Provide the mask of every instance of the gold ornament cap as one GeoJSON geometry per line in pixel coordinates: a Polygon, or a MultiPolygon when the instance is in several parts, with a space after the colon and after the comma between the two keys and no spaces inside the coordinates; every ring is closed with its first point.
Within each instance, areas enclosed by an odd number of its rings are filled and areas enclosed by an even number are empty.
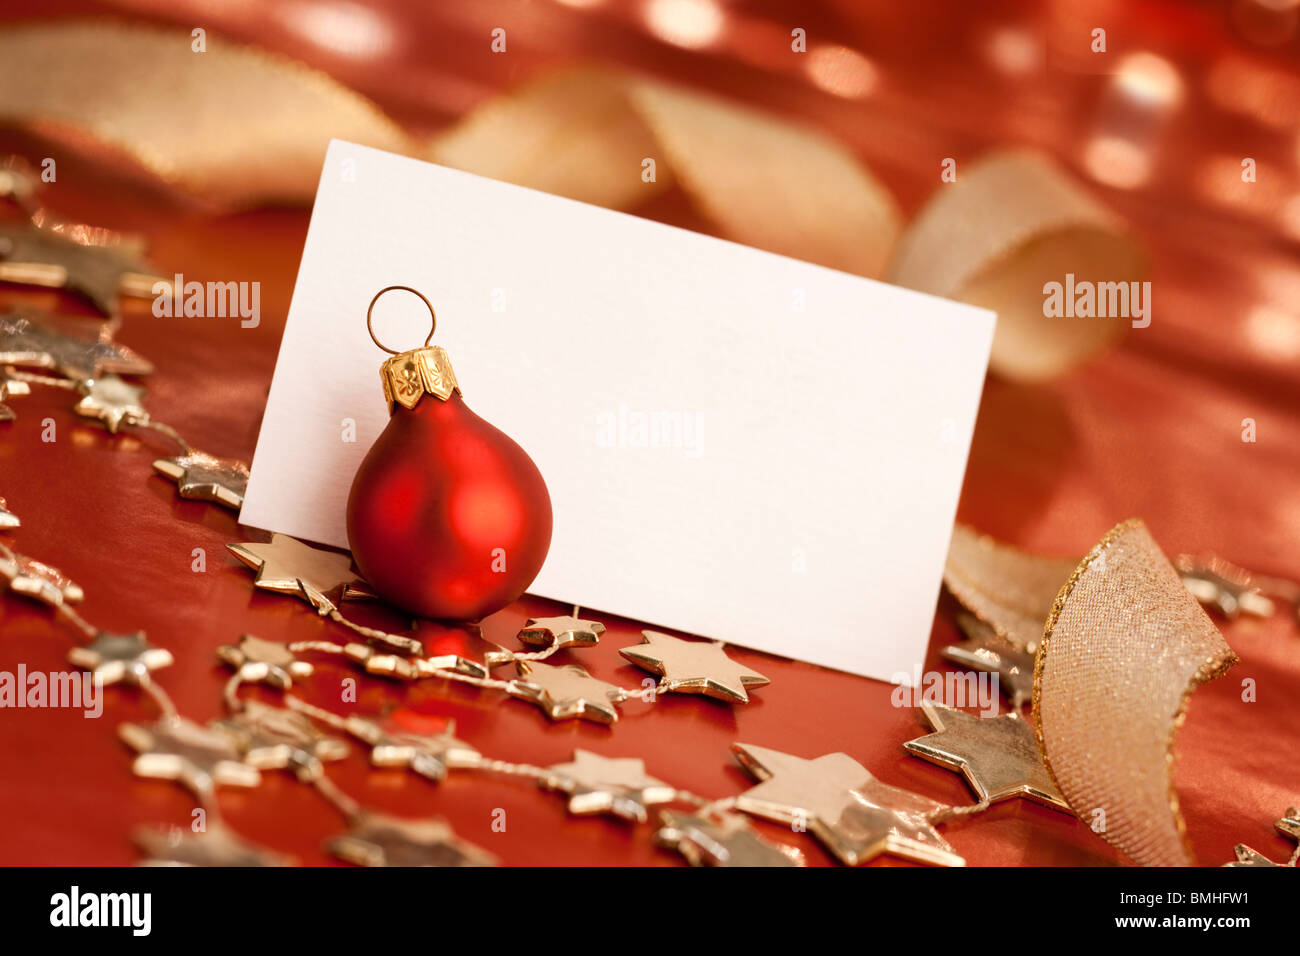
{"type": "Polygon", "coordinates": [[[427,393],[445,402],[452,393],[461,391],[446,351],[440,347],[430,345],[436,326],[436,314],[429,300],[417,290],[407,286],[393,285],[380,290],[372,299],[367,312],[367,327],[372,339],[378,347],[393,355],[381,365],[381,383],[391,416],[398,405],[411,410],[427,393]],[[410,292],[422,300],[429,310],[431,321],[431,329],[422,347],[399,353],[380,342],[373,330],[373,310],[376,303],[385,293],[398,290],[410,292]]]}
{"type": "Polygon", "coordinates": [[[436,346],[420,348],[401,353],[385,361],[381,367],[381,378],[384,394],[391,416],[397,403],[408,409],[413,408],[424,394],[428,394],[444,401],[460,389],[446,350],[436,346]]]}

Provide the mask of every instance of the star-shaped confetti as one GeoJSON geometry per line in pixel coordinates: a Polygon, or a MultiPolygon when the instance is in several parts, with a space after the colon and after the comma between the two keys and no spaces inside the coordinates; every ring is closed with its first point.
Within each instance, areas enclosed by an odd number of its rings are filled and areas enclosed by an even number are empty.
{"type": "Polygon", "coordinates": [[[1248,571],[1216,557],[1200,558],[1181,554],[1174,563],[1185,586],[1200,603],[1215,608],[1228,619],[1236,618],[1240,613],[1261,617],[1268,617],[1275,611],[1273,602],[1261,594],[1248,571]]]}
{"type": "Polygon", "coordinates": [[[56,568],[14,552],[0,545],[0,578],[5,581],[9,590],[57,608],[66,603],[78,603],[85,597],[82,589],[56,568]]]}
{"type": "Polygon", "coordinates": [[[124,681],[137,684],[147,682],[149,673],[175,663],[173,657],[168,650],[154,646],[147,641],[143,631],[127,634],[114,634],[100,631],[89,644],[73,648],[68,655],[68,660],[76,666],[85,668],[101,678],[104,685],[124,681]]]}
{"type": "Polygon", "coordinates": [[[736,807],[744,812],[809,830],[841,861],[852,866],[886,853],[925,863],[960,867],[964,862],[936,830],[933,821],[951,808],[906,790],[880,783],[859,763],[841,752],[808,760],[766,748],[737,743],[732,748],[742,766],[761,783],[738,796],[736,807]]]}
{"type": "Polygon", "coordinates": [[[647,806],[672,801],[677,795],[676,788],[646,774],[643,761],[636,758],[607,758],[583,749],[575,749],[573,762],[550,766],[538,782],[545,788],[569,794],[568,811],[580,815],[607,813],[631,822],[644,822],[647,817],[647,806]]]}
{"type": "Polygon", "coordinates": [[[662,677],[661,688],[671,692],[697,693],[734,703],[747,703],[749,699],[746,688],[771,683],[766,677],[735,662],[726,655],[721,643],[685,640],[655,631],[642,631],[644,643],[620,649],[619,654],[638,666],[662,677]]]}
{"type": "Polygon", "coordinates": [[[407,712],[399,712],[377,721],[356,716],[347,717],[347,731],[371,747],[370,761],[374,766],[407,768],[435,782],[443,779],[448,769],[476,767],[483,761],[477,749],[455,737],[455,721],[434,721],[440,728],[433,733],[422,733],[414,729],[424,724],[427,730],[430,720],[407,712]]]}
{"type": "Polygon", "coordinates": [[[299,596],[321,610],[316,601],[318,597],[333,607],[328,595],[360,579],[352,570],[351,555],[309,546],[290,536],[276,533],[268,543],[251,542],[227,545],[228,549],[243,563],[258,572],[254,583],[256,587],[299,596]]]}
{"type": "Polygon", "coordinates": [[[97,378],[83,380],[77,384],[83,397],[74,405],[74,411],[81,416],[100,422],[111,433],[117,433],[123,425],[139,425],[149,422],[149,414],[143,405],[144,388],[127,382],[116,375],[110,373],[97,378]]]}
{"type": "Polygon", "coordinates": [[[169,828],[141,827],[133,831],[132,836],[136,846],[147,856],[142,865],[154,867],[165,866],[222,867],[279,867],[296,865],[293,859],[246,840],[218,820],[209,820],[204,831],[192,832],[176,827],[169,828]]]}
{"type": "Polygon", "coordinates": [[[610,724],[617,721],[618,713],[614,704],[626,699],[627,691],[592,677],[586,670],[576,665],[555,666],[540,662],[528,662],[518,661],[516,666],[520,676],[509,683],[508,694],[536,703],[552,720],[579,717],[596,722],[610,724]]]}
{"type": "Polygon", "coordinates": [[[126,347],[101,339],[97,332],[91,332],[87,325],[99,326],[98,322],[88,323],[84,320],[58,319],[46,316],[39,318],[24,314],[11,313],[0,317],[0,363],[51,369],[68,378],[77,381],[96,378],[109,373],[147,375],[153,371],[152,364],[126,347]]]}
{"type": "Polygon", "coordinates": [[[1016,712],[990,717],[980,717],[938,704],[923,701],[919,707],[935,733],[906,742],[904,748],[922,758],[962,773],[980,800],[994,802],[1015,797],[1024,797],[1070,813],[1069,805],[1052,780],[1040,754],[1033,728],[1016,712]]]}
{"type": "Polygon", "coordinates": [[[803,855],[797,848],[773,843],[761,837],[741,815],[722,814],[715,818],[669,810],[660,811],[660,826],[655,835],[656,843],[662,847],[679,852],[692,866],[747,867],[788,867],[806,865],[803,855]]]}
{"type": "Polygon", "coordinates": [[[222,645],[217,650],[217,656],[222,662],[235,669],[243,680],[263,682],[279,689],[288,689],[296,678],[305,678],[313,672],[312,663],[301,660],[284,644],[262,639],[250,634],[243,634],[237,645],[222,645]]]}
{"type": "Polygon", "coordinates": [[[1033,698],[1034,655],[1017,649],[999,637],[992,627],[972,615],[963,613],[958,616],[958,625],[969,638],[960,645],[949,645],[941,651],[946,660],[973,670],[997,675],[999,686],[1017,710],[1033,698]]]}
{"type": "Polygon", "coordinates": [[[530,618],[519,632],[517,636],[520,641],[530,646],[563,648],[573,646],[592,646],[597,644],[600,636],[606,629],[602,623],[595,621],[586,621],[573,616],[559,616],[542,618],[530,618]]]}
{"type": "Polygon", "coordinates": [[[154,285],[160,282],[170,289],[171,281],[149,274],[149,267],[142,259],[143,243],[136,238],[70,223],[51,226],[24,223],[0,225],[0,280],[70,290],[87,298],[104,316],[118,313],[118,295],[123,294],[152,298],[154,285]]]}
{"type": "Polygon", "coordinates": [[[201,799],[209,797],[215,787],[222,785],[252,787],[260,783],[260,773],[257,769],[243,762],[236,748],[226,734],[206,728],[180,717],[164,717],[149,727],[130,723],[121,725],[119,732],[124,741],[138,753],[132,769],[138,776],[179,781],[201,799]]]}
{"type": "Polygon", "coordinates": [[[456,836],[446,821],[437,818],[415,819],[398,818],[373,812],[363,812],[352,821],[347,834],[327,840],[326,850],[344,860],[358,865],[374,867],[448,867],[495,866],[498,862],[493,856],[456,836]]]}
{"type": "Polygon", "coordinates": [[[229,735],[245,762],[259,770],[291,769],[303,781],[317,780],[324,772],[323,762],[341,759],[349,753],[349,746],[344,740],[321,733],[309,718],[298,712],[250,700],[245,701],[241,710],[214,725],[214,729],[229,735]]]}
{"type": "Polygon", "coordinates": [[[7,369],[0,367],[0,423],[14,420],[16,416],[12,409],[3,402],[7,399],[13,397],[26,395],[30,393],[30,387],[28,383],[12,376],[7,369]]]}
{"type": "Polygon", "coordinates": [[[172,458],[154,460],[154,470],[177,483],[179,495],[184,498],[216,502],[237,511],[241,509],[249,477],[248,465],[239,460],[217,458],[198,450],[172,458]]]}
{"type": "Polygon", "coordinates": [[[18,516],[8,510],[6,500],[0,496],[0,531],[14,530],[20,527],[21,523],[18,516]]]}

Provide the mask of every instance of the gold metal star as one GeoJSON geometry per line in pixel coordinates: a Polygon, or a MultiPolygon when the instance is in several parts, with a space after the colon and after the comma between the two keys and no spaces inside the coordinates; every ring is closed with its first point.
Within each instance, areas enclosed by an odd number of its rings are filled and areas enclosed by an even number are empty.
{"type": "Polygon", "coordinates": [[[7,369],[0,367],[0,423],[14,420],[16,416],[12,409],[3,402],[8,398],[30,394],[30,387],[27,382],[13,377],[7,369]]]}
{"type": "Polygon", "coordinates": [[[0,317],[0,363],[48,369],[74,380],[92,379],[108,373],[147,375],[153,371],[152,363],[125,347],[100,337],[103,331],[100,322],[43,315],[38,318],[26,313],[10,313],[0,317]]]}
{"type": "Polygon", "coordinates": [[[370,761],[374,766],[407,768],[435,782],[443,779],[448,769],[477,767],[483,761],[480,753],[470,745],[455,738],[455,720],[435,721],[441,728],[435,733],[419,733],[414,729],[423,723],[427,728],[431,720],[402,710],[395,714],[377,721],[353,715],[347,718],[346,730],[371,747],[370,761]]]}
{"type": "Polygon", "coordinates": [[[1300,859],[1300,810],[1293,807],[1287,809],[1286,814],[1273,824],[1278,832],[1298,842],[1297,848],[1287,862],[1279,864],[1244,844],[1238,844],[1234,849],[1236,860],[1223,865],[1227,867],[1296,867],[1300,859]]]}
{"type": "Polygon", "coordinates": [[[425,866],[448,867],[495,866],[498,861],[490,854],[456,836],[445,820],[436,818],[414,819],[399,818],[372,812],[363,812],[353,819],[346,834],[331,838],[326,844],[326,851],[344,860],[361,866],[380,867],[406,867],[425,866]]]}
{"type": "Polygon", "coordinates": [[[935,733],[903,743],[906,750],[931,762],[961,772],[980,801],[994,802],[1015,797],[1024,797],[1067,812],[1073,812],[1053,782],[1042,759],[1033,729],[1018,713],[1012,712],[993,717],[981,717],[939,704],[921,702],[920,709],[935,733]]]}
{"type": "Polygon", "coordinates": [[[298,596],[321,609],[316,600],[317,596],[333,605],[329,595],[360,579],[352,570],[351,555],[312,547],[290,536],[276,533],[268,543],[251,542],[227,545],[228,549],[243,563],[258,572],[254,583],[256,587],[298,596]]]}
{"type": "Polygon", "coordinates": [[[628,821],[643,822],[647,819],[647,806],[672,801],[677,795],[676,788],[646,774],[643,761],[637,758],[607,758],[583,749],[575,749],[573,761],[546,768],[546,775],[538,779],[540,785],[547,789],[560,791],[569,795],[568,811],[580,815],[607,813],[628,821]]]}
{"type": "Polygon", "coordinates": [[[557,616],[542,618],[530,618],[523,629],[519,631],[517,636],[520,641],[530,646],[563,648],[573,646],[592,646],[598,644],[599,636],[607,630],[602,623],[595,621],[586,621],[573,616],[557,616]]]}
{"type": "Polygon", "coordinates": [[[218,820],[209,820],[205,830],[196,833],[177,827],[166,828],[140,827],[133,831],[132,837],[137,847],[147,856],[142,865],[151,867],[174,866],[217,867],[280,867],[296,865],[293,859],[246,840],[218,820]]]}
{"type": "Polygon", "coordinates": [[[133,763],[133,770],[138,776],[179,781],[201,799],[209,797],[217,785],[252,787],[261,782],[259,770],[241,761],[237,749],[226,734],[199,725],[180,717],[163,717],[150,727],[129,723],[120,726],[119,733],[123,740],[139,754],[133,763]]]}
{"type": "Polygon", "coordinates": [[[1227,618],[1232,619],[1242,613],[1259,617],[1269,617],[1274,611],[1274,603],[1259,592],[1250,572],[1215,556],[1197,557],[1185,554],[1176,558],[1175,565],[1185,586],[1200,603],[1216,608],[1227,618]]]}
{"type": "Polygon", "coordinates": [[[12,551],[0,544],[0,579],[4,579],[10,591],[34,599],[55,608],[67,603],[79,603],[85,595],[78,585],[56,568],[12,551]]]}
{"type": "Polygon", "coordinates": [[[746,867],[786,867],[806,865],[803,855],[797,848],[773,843],[761,837],[742,816],[735,814],[720,814],[715,818],[668,810],[660,811],[660,827],[655,835],[656,844],[679,853],[693,866],[746,867]]]}
{"type": "Polygon", "coordinates": [[[746,688],[771,683],[766,677],[735,662],[726,655],[720,642],[688,641],[655,631],[644,630],[644,644],[619,649],[620,655],[638,666],[662,677],[661,689],[672,692],[697,693],[734,703],[747,703],[749,699],[746,688]]]}
{"type": "Polygon", "coordinates": [[[611,724],[619,718],[614,704],[627,698],[627,691],[592,677],[586,670],[576,665],[555,666],[540,662],[517,661],[516,666],[520,676],[510,682],[507,693],[535,703],[553,720],[579,717],[599,723],[611,724]]]}
{"type": "Polygon", "coordinates": [[[21,524],[18,516],[9,511],[7,507],[7,503],[3,497],[0,497],[0,531],[4,531],[17,529],[21,524]]]}
{"type": "Polygon", "coordinates": [[[175,663],[172,655],[168,650],[149,644],[143,631],[127,634],[115,634],[100,631],[90,644],[73,648],[68,655],[68,661],[76,666],[85,668],[101,678],[104,685],[124,681],[136,684],[146,683],[149,673],[175,663]]]}
{"type": "Polygon", "coordinates": [[[978,671],[997,675],[999,687],[1009,698],[1014,708],[1019,710],[1025,702],[1032,700],[1033,688],[1034,655],[1017,649],[1000,638],[992,627],[972,615],[962,612],[957,619],[958,624],[968,638],[963,644],[946,646],[941,652],[945,659],[964,667],[978,671]]]}
{"type": "Polygon", "coordinates": [[[155,460],[152,465],[156,471],[177,483],[179,496],[185,498],[216,502],[238,511],[242,506],[249,476],[249,466],[242,461],[216,458],[200,451],[193,451],[173,458],[155,460]]]}
{"type": "Polygon", "coordinates": [[[428,667],[459,672],[469,676],[482,678],[490,676],[491,669],[515,660],[513,653],[497,644],[484,639],[476,626],[453,626],[430,622],[421,622],[421,628],[417,632],[427,654],[426,663],[428,667]]]}
{"type": "Polygon", "coordinates": [[[85,297],[104,315],[117,315],[119,294],[141,297],[154,297],[153,287],[161,281],[170,291],[171,281],[150,273],[150,267],[142,260],[143,242],[137,238],[77,224],[50,224],[0,224],[0,280],[38,286],[68,289],[85,297]]]}
{"type": "Polygon", "coordinates": [[[222,662],[235,669],[243,680],[264,682],[279,689],[287,689],[292,685],[294,678],[300,679],[309,676],[314,669],[311,663],[301,660],[284,644],[265,640],[250,634],[243,634],[236,645],[224,645],[217,648],[217,656],[222,662]]]}
{"type": "Polygon", "coordinates": [[[149,422],[149,414],[143,405],[145,388],[131,384],[112,373],[97,378],[81,380],[78,384],[78,389],[83,396],[74,407],[74,411],[81,416],[98,421],[104,425],[110,433],[117,433],[123,425],[137,425],[149,422]]]}
{"type": "Polygon", "coordinates": [[[840,752],[808,760],[763,747],[736,743],[732,748],[741,765],[761,783],[738,796],[736,805],[741,811],[810,830],[839,860],[853,866],[885,853],[935,865],[962,866],[964,862],[936,830],[933,822],[951,808],[911,792],[881,783],[856,761],[840,752]]]}
{"type": "Polygon", "coordinates": [[[228,735],[246,763],[260,770],[292,769],[301,781],[317,780],[324,772],[323,762],[341,759],[349,754],[349,746],[344,740],[321,733],[309,718],[298,712],[250,700],[244,702],[241,710],[214,725],[215,729],[228,735]]]}

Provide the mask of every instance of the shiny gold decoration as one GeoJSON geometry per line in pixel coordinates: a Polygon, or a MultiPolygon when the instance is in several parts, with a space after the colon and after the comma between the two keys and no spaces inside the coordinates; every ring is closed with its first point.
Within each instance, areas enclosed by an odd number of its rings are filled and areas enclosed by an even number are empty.
{"type": "Polygon", "coordinates": [[[1036,661],[1033,716],[1039,744],[1055,784],[1081,818],[1092,824],[1096,810],[1105,815],[1101,836],[1141,865],[1187,865],[1194,862],[1173,784],[1174,740],[1191,693],[1202,683],[1222,674],[1238,660],[1139,520],[1116,525],[1083,560],[1060,592],[1047,621],[1036,661]]]}
{"type": "Polygon", "coordinates": [[[343,649],[344,655],[362,666],[367,673],[395,679],[412,681],[429,676],[434,676],[432,668],[426,665],[423,659],[405,657],[395,654],[378,651],[368,645],[350,641],[343,649]]]}
{"type": "Polygon", "coordinates": [[[595,646],[606,629],[602,622],[582,620],[573,615],[539,618],[529,618],[523,628],[518,632],[517,637],[524,644],[536,647],[553,647],[557,648],[595,646]]]}
{"type": "Polygon", "coordinates": [[[12,409],[4,403],[6,399],[17,396],[24,396],[30,393],[30,386],[25,382],[12,376],[7,368],[0,367],[0,422],[6,422],[14,420],[16,416],[12,409]]]}
{"type": "Polygon", "coordinates": [[[906,750],[931,762],[961,772],[981,802],[995,802],[1016,797],[1024,797],[1070,813],[1069,806],[1051,779],[1041,757],[1032,726],[1014,712],[992,717],[981,717],[931,702],[921,702],[920,709],[935,733],[903,743],[906,750]]]}
{"type": "Polygon", "coordinates": [[[201,726],[178,716],[168,716],[147,727],[131,723],[120,725],[119,733],[123,740],[138,753],[132,769],[138,776],[178,781],[201,799],[209,799],[216,786],[225,785],[251,787],[261,783],[259,770],[241,761],[240,755],[227,735],[201,726]]]}
{"type": "Polygon", "coordinates": [[[748,703],[746,688],[771,683],[766,677],[735,662],[726,655],[722,642],[688,641],[655,631],[643,630],[644,643],[619,649],[620,655],[638,666],[662,677],[660,689],[672,692],[697,693],[734,703],[748,703]]]}
{"type": "Polygon", "coordinates": [[[999,638],[993,628],[972,615],[961,613],[956,621],[968,638],[963,644],[946,646],[941,652],[944,658],[960,666],[978,671],[997,675],[1000,690],[1008,696],[1014,709],[1020,710],[1023,704],[1032,700],[1033,688],[1034,655],[1017,649],[999,638]]]}
{"type": "Polygon", "coordinates": [[[1181,555],[1175,560],[1175,566],[1188,590],[1204,605],[1214,607],[1228,619],[1233,619],[1241,613],[1258,617],[1267,617],[1274,613],[1274,602],[1262,595],[1249,572],[1218,558],[1181,555]]]}
{"type": "Polygon", "coordinates": [[[499,645],[483,638],[477,625],[465,625],[458,627],[445,627],[435,634],[432,629],[421,632],[421,641],[428,655],[420,663],[420,667],[454,671],[476,678],[486,678],[490,676],[491,669],[511,662],[515,659],[514,653],[499,645]]]}
{"type": "Polygon", "coordinates": [[[0,363],[48,369],[75,381],[97,378],[108,373],[146,375],[153,371],[152,364],[126,347],[98,338],[98,332],[91,335],[82,334],[91,327],[99,328],[101,323],[12,312],[0,317],[0,363]]]}
{"type": "Polygon", "coordinates": [[[194,832],[177,827],[166,829],[151,827],[137,827],[132,834],[133,843],[147,856],[141,865],[155,867],[166,866],[225,867],[282,867],[295,865],[295,860],[244,839],[219,820],[208,820],[204,831],[194,832]]]}
{"type": "Polygon", "coordinates": [[[142,257],[144,243],[136,237],[123,236],[81,226],[58,225],[46,226],[23,224],[0,224],[0,280],[66,289],[84,296],[105,316],[118,314],[118,296],[122,294],[152,298],[154,285],[160,283],[170,291],[171,281],[152,274],[142,257]]]}
{"type": "Polygon", "coordinates": [[[288,535],[274,533],[270,542],[230,544],[226,547],[243,563],[257,572],[255,587],[298,596],[319,608],[314,599],[318,595],[327,600],[330,594],[360,579],[351,569],[352,563],[350,555],[312,547],[288,535]]]}
{"type": "Polygon", "coordinates": [[[1034,382],[1049,379],[1084,361],[1121,337],[1133,320],[1126,315],[1103,317],[1061,317],[1044,315],[1046,282],[1065,283],[1067,273],[1088,282],[1126,284],[1143,278],[1146,258],[1124,224],[1045,154],[1017,150],[992,154],[965,166],[957,181],[940,185],[901,237],[887,279],[896,284],[993,310],[998,316],[989,366],[994,372],[1012,380],[1034,382]]]}
{"type": "Polygon", "coordinates": [[[772,843],[759,835],[741,815],[720,813],[716,818],[668,810],[660,811],[660,826],[655,835],[656,844],[680,853],[692,866],[746,867],[788,867],[805,865],[803,854],[794,847],[772,843]]]}
{"type": "Polygon", "coordinates": [[[371,747],[370,758],[372,765],[379,767],[405,768],[436,782],[444,778],[448,769],[477,767],[483,760],[477,749],[455,737],[455,721],[447,720],[445,729],[435,734],[417,733],[390,718],[377,721],[353,715],[346,718],[346,730],[371,747]]]}
{"type": "Polygon", "coordinates": [[[0,496],[0,531],[4,531],[17,529],[21,524],[20,519],[8,509],[6,500],[0,496]]]}
{"type": "Polygon", "coordinates": [[[1046,558],[1024,552],[959,524],[954,529],[944,571],[944,585],[970,612],[993,628],[997,635],[1018,650],[1033,653],[1041,637],[1044,623],[1060,590],[1078,564],[1077,559],[1046,558]]]}
{"type": "Polygon", "coordinates": [[[264,682],[271,686],[281,689],[289,688],[295,678],[300,679],[309,676],[313,670],[313,665],[309,662],[301,660],[284,644],[259,638],[250,634],[243,634],[236,645],[222,645],[217,650],[217,656],[222,662],[235,669],[243,680],[264,682]]]}
{"type": "Polygon", "coordinates": [[[154,460],[153,465],[154,470],[177,483],[180,497],[216,502],[237,511],[241,508],[249,477],[249,466],[242,461],[218,458],[199,451],[193,451],[173,458],[154,460]]]}
{"type": "Polygon", "coordinates": [[[202,55],[192,52],[189,28],[161,28],[96,19],[51,21],[12,25],[0,35],[0,117],[9,123],[32,124],[67,149],[90,142],[97,153],[106,147],[123,153],[163,180],[215,204],[250,205],[269,200],[310,203],[321,171],[321,157],[333,137],[398,152],[412,152],[413,143],[369,101],[351,92],[325,74],[229,40],[212,38],[202,55]]]}
{"type": "Polygon", "coordinates": [[[384,396],[391,414],[396,404],[411,409],[426,393],[444,401],[460,389],[445,349],[437,346],[417,349],[398,354],[385,361],[381,367],[381,378],[384,396]]]}
{"type": "Polygon", "coordinates": [[[934,822],[951,809],[914,793],[879,782],[858,762],[840,752],[808,760],[763,747],[737,743],[732,746],[740,764],[761,783],[738,796],[736,805],[741,811],[810,830],[841,862],[853,866],[885,853],[935,865],[964,866],[964,861],[935,829],[934,822]]]}
{"type": "Polygon", "coordinates": [[[260,770],[291,769],[301,781],[318,780],[324,772],[323,763],[344,758],[350,750],[345,741],[321,733],[308,717],[294,711],[249,700],[242,702],[241,709],[227,718],[214,724],[213,729],[228,735],[245,763],[260,770]]]}
{"type": "Polygon", "coordinates": [[[495,866],[498,862],[493,856],[456,836],[445,820],[433,818],[419,819],[405,819],[372,812],[363,812],[353,819],[346,834],[332,838],[326,844],[327,851],[348,862],[363,866],[409,867],[424,866],[451,867],[480,866],[495,866]]]}
{"type": "Polygon", "coordinates": [[[76,666],[85,668],[101,678],[105,685],[125,681],[138,684],[147,681],[149,673],[174,664],[174,658],[168,650],[154,646],[147,641],[143,631],[127,634],[113,634],[100,631],[90,644],[73,648],[68,655],[68,661],[76,666]]]}
{"type": "Polygon", "coordinates": [[[576,815],[609,814],[630,822],[644,822],[647,818],[647,806],[672,801],[678,794],[674,787],[646,774],[643,761],[636,758],[607,758],[584,749],[575,749],[573,761],[548,767],[538,781],[544,788],[563,792],[569,796],[568,811],[576,815]]]}
{"type": "Polygon", "coordinates": [[[1274,823],[1276,831],[1297,842],[1297,847],[1288,860],[1283,863],[1278,863],[1242,843],[1234,847],[1235,860],[1224,865],[1228,867],[1296,867],[1300,859],[1300,810],[1292,807],[1287,809],[1286,814],[1274,823]]]}
{"type": "Polygon", "coordinates": [[[539,662],[520,662],[516,664],[520,676],[509,682],[508,693],[536,704],[553,720],[578,717],[600,723],[612,724],[618,720],[618,712],[614,705],[627,697],[623,689],[592,677],[586,670],[576,665],[557,666],[539,662]]]}
{"type": "Polygon", "coordinates": [[[110,433],[117,433],[123,425],[139,425],[149,422],[149,414],[143,405],[144,388],[130,384],[114,374],[106,374],[98,378],[83,380],[77,384],[83,397],[74,405],[74,411],[79,415],[101,422],[110,433]]]}
{"type": "Polygon", "coordinates": [[[4,579],[8,589],[14,593],[34,599],[55,608],[61,607],[66,603],[79,603],[85,595],[78,585],[56,568],[12,551],[0,544],[0,578],[4,579]]]}

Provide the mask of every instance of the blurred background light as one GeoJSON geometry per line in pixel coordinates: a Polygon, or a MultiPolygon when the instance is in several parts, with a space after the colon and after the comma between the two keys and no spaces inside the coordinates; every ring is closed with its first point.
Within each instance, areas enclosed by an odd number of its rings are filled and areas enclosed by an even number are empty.
{"type": "Polygon", "coordinates": [[[646,23],[651,32],[665,42],[688,49],[700,49],[708,46],[719,38],[725,23],[725,13],[715,0],[649,0],[644,13],[646,23]]]}
{"type": "Polygon", "coordinates": [[[304,39],[322,49],[348,58],[363,59],[376,58],[393,47],[394,33],[389,21],[383,14],[360,4],[349,2],[330,2],[326,3],[292,3],[277,8],[277,15],[287,28],[304,39]]]}
{"type": "Polygon", "coordinates": [[[841,46],[821,46],[811,50],[808,56],[806,68],[810,80],[818,87],[832,94],[846,98],[854,99],[867,97],[876,86],[878,76],[876,68],[865,56],[851,49],[841,46]]]}

